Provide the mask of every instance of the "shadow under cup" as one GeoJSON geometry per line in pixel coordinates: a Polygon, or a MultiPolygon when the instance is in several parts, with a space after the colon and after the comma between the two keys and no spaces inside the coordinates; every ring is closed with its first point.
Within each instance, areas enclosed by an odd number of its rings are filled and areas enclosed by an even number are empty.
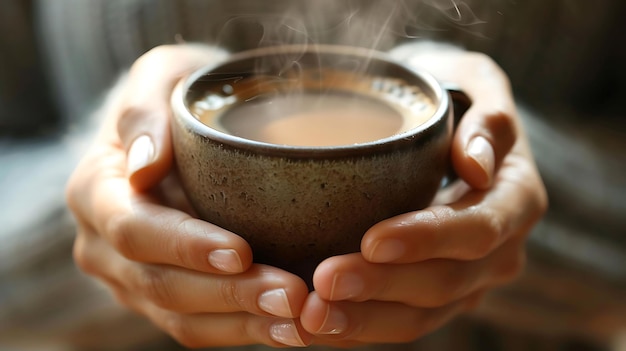
{"type": "Polygon", "coordinates": [[[449,150],[454,121],[449,95],[431,76],[392,61],[382,53],[356,48],[333,46],[287,46],[259,49],[234,55],[226,61],[206,67],[183,80],[176,88],[172,98],[174,117],[172,125],[174,152],[181,183],[189,199],[201,218],[242,236],[252,246],[255,262],[276,266],[299,275],[312,287],[312,274],[318,264],[329,256],[358,252],[363,234],[377,222],[404,213],[425,208],[432,200],[449,168],[449,150]]]}

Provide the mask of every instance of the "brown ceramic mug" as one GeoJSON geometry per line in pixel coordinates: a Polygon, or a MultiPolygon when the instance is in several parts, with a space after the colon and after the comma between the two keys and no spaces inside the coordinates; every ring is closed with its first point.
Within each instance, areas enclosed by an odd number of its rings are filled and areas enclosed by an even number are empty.
{"type": "Polygon", "coordinates": [[[310,284],[314,268],[326,257],[359,251],[362,235],[375,223],[393,216],[424,208],[431,203],[449,168],[449,152],[454,125],[453,98],[431,75],[397,63],[381,52],[342,46],[284,46],[258,49],[233,55],[225,61],[215,63],[192,74],[177,85],[172,98],[174,117],[172,125],[175,158],[182,185],[189,199],[201,218],[240,235],[252,246],[255,261],[280,267],[299,275],[310,284]]]}

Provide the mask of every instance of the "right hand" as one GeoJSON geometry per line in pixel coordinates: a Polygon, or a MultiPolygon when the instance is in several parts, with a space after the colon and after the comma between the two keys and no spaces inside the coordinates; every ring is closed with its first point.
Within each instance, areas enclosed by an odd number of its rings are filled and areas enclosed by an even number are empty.
{"type": "Polygon", "coordinates": [[[150,319],[153,323],[185,346],[194,347],[229,346],[261,343],[276,347],[308,345],[312,339],[299,324],[298,317],[308,293],[306,284],[299,277],[277,268],[252,263],[252,251],[246,242],[238,235],[195,218],[171,168],[173,162],[169,127],[170,117],[169,98],[176,82],[184,75],[227,54],[216,49],[190,45],[158,47],[138,59],[125,79],[118,84],[101,110],[104,120],[93,146],[84,157],[70,179],[67,189],[67,202],[78,224],[73,256],[79,267],[108,286],[119,302],[150,319]]]}

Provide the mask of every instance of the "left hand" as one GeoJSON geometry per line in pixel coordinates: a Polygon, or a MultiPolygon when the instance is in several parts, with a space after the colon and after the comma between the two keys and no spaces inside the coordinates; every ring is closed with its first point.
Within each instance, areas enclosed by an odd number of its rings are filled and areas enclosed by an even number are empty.
{"type": "Polygon", "coordinates": [[[99,111],[102,121],[98,135],[74,172],[67,186],[68,205],[76,220],[77,233],[73,253],[78,267],[108,288],[119,303],[143,316],[180,343],[190,348],[265,344],[274,347],[307,346],[309,338],[299,325],[297,318],[308,292],[305,282],[295,275],[280,269],[252,262],[252,250],[246,241],[236,234],[196,218],[172,167],[173,160],[170,131],[170,98],[172,90],[181,77],[203,66],[222,61],[228,54],[219,48],[192,44],[155,47],[136,61],[125,78],[114,88],[99,111]]]}
{"type": "Polygon", "coordinates": [[[366,343],[392,343],[412,341],[438,328],[457,315],[475,307],[485,292],[495,287],[509,282],[521,272],[525,259],[525,240],[530,230],[546,211],[547,201],[545,190],[533,160],[527,140],[517,115],[507,77],[493,61],[482,54],[462,52],[431,53],[411,55],[408,63],[425,69],[441,80],[454,81],[474,102],[458,126],[452,145],[452,163],[463,181],[460,186],[464,191],[451,202],[391,218],[372,227],[362,238],[361,252],[330,258],[320,264],[314,275],[315,291],[308,297],[301,314],[301,322],[306,330],[317,337],[317,343],[348,346],[366,343]]]}

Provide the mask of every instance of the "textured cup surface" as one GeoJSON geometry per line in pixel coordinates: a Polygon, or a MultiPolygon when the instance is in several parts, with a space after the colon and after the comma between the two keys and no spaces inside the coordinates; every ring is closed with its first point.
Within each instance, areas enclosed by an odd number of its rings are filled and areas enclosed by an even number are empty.
{"type": "Polygon", "coordinates": [[[176,88],[172,98],[174,117],[172,124],[174,150],[177,167],[184,190],[201,218],[240,235],[248,241],[253,249],[255,262],[271,264],[298,274],[310,283],[311,275],[316,265],[327,257],[358,251],[363,234],[374,224],[386,218],[426,207],[433,199],[449,166],[449,148],[453,125],[449,96],[432,77],[394,62],[382,54],[355,48],[326,46],[310,47],[281,47],[260,49],[235,55],[227,61],[202,69],[183,80],[176,88]],[[359,144],[310,147],[271,144],[237,137],[202,124],[192,112],[191,104],[207,90],[228,81],[228,94],[237,96],[237,82],[258,74],[260,65],[264,75],[285,73],[284,57],[297,57],[297,69],[310,67],[324,70],[330,66],[333,70],[344,69],[345,65],[337,65],[336,61],[349,62],[351,75],[357,73],[366,81],[373,76],[401,80],[405,86],[417,86],[434,104],[432,116],[418,126],[389,137],[359,144]],[[273,58],[283,58],[281,65],[267,65],[273,58]]]}

